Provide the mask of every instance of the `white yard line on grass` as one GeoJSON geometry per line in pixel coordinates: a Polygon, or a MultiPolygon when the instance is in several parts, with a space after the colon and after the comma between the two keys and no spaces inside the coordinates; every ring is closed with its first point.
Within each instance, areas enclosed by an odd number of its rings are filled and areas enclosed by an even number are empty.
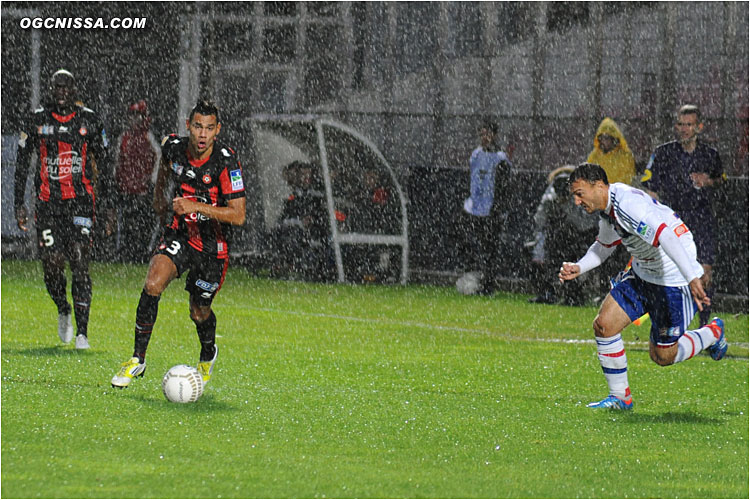
{"type": "MultiPolygon", "coordinates": [[[[379,318],[369,318],[323,313],[315,313],[285,310],[271,308],[247,307],[247,309],[258,311],[299,316],[324,318],[349,321],[392,325],[458,332],[491,335],[498,335],[510,340],[518,341],[573,344],[594,344],[594,339],[570,339],[525,337],[517,336],[493,330],[469,328],[417,322],[392,320],[379,318]]],[[[648,341],[625,341],[629,345],[648,347],[648,341]]],[[[730,344],[742,348],[748,349],[748,343],[733,343],[730,338],[730,344]]],[[[644,330],[647,336],[648,331],[644,330]]]]}

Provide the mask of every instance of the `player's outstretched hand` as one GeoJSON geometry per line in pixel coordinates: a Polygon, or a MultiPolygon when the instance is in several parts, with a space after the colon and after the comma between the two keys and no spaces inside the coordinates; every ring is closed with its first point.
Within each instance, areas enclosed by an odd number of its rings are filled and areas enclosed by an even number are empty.
{"type": "Polygon", "coordinates": [[[689,284],[690,289],[694,300],[697,305],[699,311],[703,311],[703,306],[710,306],[711,302],[710,297],[707,296],[704,289],[700,278],[694,278],[689,284]]]}
{"type": "Polygon", "coordinates": [[[560,283],[577,278],[580,274],[580,267],[576,264],[569,262],[564,262],[561,267],[558,276],[560,283]]]}

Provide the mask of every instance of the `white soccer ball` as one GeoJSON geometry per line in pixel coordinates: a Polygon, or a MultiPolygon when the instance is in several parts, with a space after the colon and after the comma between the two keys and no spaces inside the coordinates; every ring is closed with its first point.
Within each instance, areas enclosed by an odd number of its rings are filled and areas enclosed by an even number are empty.
{"type": "Polygon", "coordinates": [[[471,295],[476,294],[479,290],[481,285],[482,273],[480,272],[468,272],[459,277],[456,283],[456,288],[458,292],[464,295],[471,295]]]}
{"type": "Polygon", "coordinates": [[[183,364],[174,366],[168,370],[164,376],[162,383],[163,392],[167,400],[177,403],[184,403],[195,402],[202,395],[204,386],[202,377],[197,369],[192,366],[183,364]]]}

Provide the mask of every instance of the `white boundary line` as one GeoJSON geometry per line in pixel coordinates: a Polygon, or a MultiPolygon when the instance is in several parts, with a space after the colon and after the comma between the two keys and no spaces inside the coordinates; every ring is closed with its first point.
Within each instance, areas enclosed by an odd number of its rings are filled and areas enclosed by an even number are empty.
{"type": "MultiPolygon", "coordinates": [[[[595,339],[573,339],[539,338],[522,337],[491,330],[439,325],[427,323],[373,318],[367,318],[324,313],[312,313],[260,307],[245,307],[249,310],[306,317],[314,317],[357,322],[384,324],[400,326],[422,328],[443,331],[450,331],[488,335],[499,336],[509,340],[530,342],[576,344],[595,344],[595,339]]],[[[645,341],[625,341],[629,346],[648,347],[649,343],[645,341]]],[[[748,343],[730,343],[732,345],[747,349],[748,343]]],[[[745,357],[740,359],[749,359],[745,357]]]]}

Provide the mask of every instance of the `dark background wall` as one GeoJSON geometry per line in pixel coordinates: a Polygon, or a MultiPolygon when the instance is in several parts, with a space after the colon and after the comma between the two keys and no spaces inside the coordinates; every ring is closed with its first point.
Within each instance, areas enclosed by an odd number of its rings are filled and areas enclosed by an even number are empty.
{"type": "MultiPolygon", "coordinates": [[[[443,168],[416,166],[410,169],[409,182],[410,234],[411,266],[417,274],[426,270],[437,270],[448,273],[443,278],[455,279],[455,274],[470,270],[466,244],[469,239],[466,226],[462,223],[461,208],[469,190],[469,169],[459,167],[443,168]]],[[[733,178],[717,189],[715,209],[719,227],[719,235],[716,263],[714,269],[717,291],[725,294],[748,295],[748,227],[747,223],[748,189],[747,179],[733,178]]],[[[530,257],[522,244],[533,239],[533,214],[546,186],[546,173],[531,171],[515,171],[513,175],[515,190],[508,195],[513,199],[510,230],[505,236],[503,254],[503,275],[511,279],[528,279],[531,274],[530,257]]],[[[425,279],[440,279],[439,274],[427,272],[425,279]]]]}
{"type": "MultiPolygon", "coordinates": [[[[730,179],[716,198],[716,208],[722,227],[715,279],[723,291],[747,294],[748,158],[748,6],[747,2],[441,2],[2,2],[2,76],[3,194],[11,187],[12,155],[8,152],[22,114],[30,111],[36,74],[39,98],[45,97],[48,75],[63,66],[77,74],[82,100],[101,114],[113,139],[122,128],[127,104],[143,97],[149,100],[157,136],[177,130],[189,104],[199,96],[213,97],[223,109],[228,138],[239,145],[245,141],[235,123],[254,113],[323,113],[352,125],[374,141],[394,166],[410,197],[413,270],[459,272],[463,261],[463,229],[456,218],[468,188],[467,158],[476,143],[476,124],[483,115],[499,121],[501,140],[517,166],[516,247],[510,248],[511,261],[525,262],[521,244],[527,240],[534,208],[543,189],[546,173],[558,166],[582,161],[591,149],[594,130],[605,115],[618,121],[642,170],[654,146],[671,139],[675,108],[687,100],[703,106],[707,128],[703,138],[719,150],[730,179]],[[20,29],[19,20],[24,17],[147,18],[146,28],[137,30],[20,29]]],[[[508,274],[523,273],[524,264],[512,264],[508,274]]]]}

